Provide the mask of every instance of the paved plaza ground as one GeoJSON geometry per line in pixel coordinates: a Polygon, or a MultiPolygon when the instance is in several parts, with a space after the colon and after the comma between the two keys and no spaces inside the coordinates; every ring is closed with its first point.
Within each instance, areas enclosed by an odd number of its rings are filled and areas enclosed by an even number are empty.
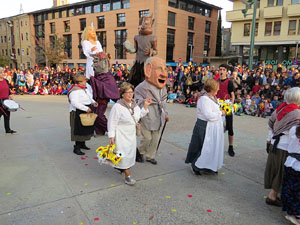
{"type": "Polygon", "coordinates": [[[16,99],[24,109],[12,114],[11,127],[19,132],[15,135],[5,135],[2,118],[0,124],[0,225],[86,225],[90,224],[109,225],[146,225],[150,224],[169,225],[200,225],[204,224],[237,225],[253,224],[257,225],[274,224],[289,224],[284,218],[284,213],[278,208],[269,206],[264,203],[264,198],[268,193],[263,187],[263,178],[266,159],[265,143],[267,119],[243,116],[234,118],[236,155],[233,159],[225,152],[224,166],[219,172],[219,176],[194,176],[184,162],[196,117],[196,109],[187,108],[182,105],[169,104],[168,109],[170,117],[157,157],[158,165],[153,165],[149,163],[137,163],[132,169],[132,176],[138,181],[134,187],[125,185],[122,176],[109,166],[105,165],[100,166],[95,157],[95,151],[97,147],[108,144],[108,136],[100,136],[93,139],[86,144],[93,149],[85,152],[88,157],[84,159],[72,153],[73,144],[70,140],[68,102],[66,96],[17,96],[16,99]]]}

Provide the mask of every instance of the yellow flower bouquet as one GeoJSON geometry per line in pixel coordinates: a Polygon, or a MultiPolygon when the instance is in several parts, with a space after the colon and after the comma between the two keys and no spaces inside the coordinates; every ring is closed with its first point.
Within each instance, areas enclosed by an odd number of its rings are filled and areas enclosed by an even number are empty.
{"type": "Polygon", "coordinates": [[[236,108],[237,108],[235,104],[233,104],[228,100],[224,100],[226,101],[218,99],[219,104],[220,108],[220,110],[224,110],[226,113],[226,115],[230,115],[235,112],[236,112],[236,108]]]}
{"type": "Polygon", "coordinates": [[[121,153],[117,153],[115,145],[107,145],[106,147],[102,146],[97,149],[96,151],[98,159],[98,162],[101,164],[108,164],[112,166],[113,166],[117,165],[122,158],[122,154],[121,153]]]}

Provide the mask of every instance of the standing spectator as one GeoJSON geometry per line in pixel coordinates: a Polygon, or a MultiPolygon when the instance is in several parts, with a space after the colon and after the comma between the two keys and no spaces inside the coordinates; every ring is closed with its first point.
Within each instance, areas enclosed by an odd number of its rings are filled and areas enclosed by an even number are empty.
{"type": "MultiPolygon", "coordinates": [[[[220,77],[219,84],[220,82],[220,88],[217,94],[217,98],[224,100],[230,99],[233,104],[235,101],[235,96],[234,92],[235,92],[234,86],[232,80],[228,79],[228,69],[227,65],[223,64],[222,63],[219,67],[220,77]]],[[[230,115],[226,115],[225,120],[226,118],[226,130],[228,130],[228,135],[229,143],[228,152],[231,157],[234,157],[235,153],[233,149],[234,132],[233,131],[233,116],[232,114],[230,115]]]]}

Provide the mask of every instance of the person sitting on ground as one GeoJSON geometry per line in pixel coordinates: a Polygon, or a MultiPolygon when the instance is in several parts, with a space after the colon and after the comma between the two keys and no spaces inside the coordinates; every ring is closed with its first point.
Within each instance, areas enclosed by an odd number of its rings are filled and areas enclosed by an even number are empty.
{"type": "Polygon", "coordinates": [[[244,115],[243,111],[242,100],[241,98],[237,98],[236,101],[236,107],[237,105],[235,115],[239,116],[243,116],[244,115]]]}
{"type": "Polygon", "coordinates": [[[265,101],[262,101],[258,104],[257,115],[255,116],[260,117],[264,117],[265,105],[265,101]]]}
{"type": "Polygon", "coordinates": [[[199,98],[198,96],[198,92],[195,91],[193,94],[193,96],[191,97],[189,102],[188,102],[186,107],[197,107],[197,102],[199,98]]]}
{"type": "Polygon", "coordinates": [[[277,108],[280,103],[278,99],[278,97],[276,94],[273,98],[273,101],[272,99],[271,103],[273,107],[272,113],[276,108],[277,108]]]}
{"type": "Polygon", "coordinates": [[[190,100],[193,96],[193,94],[192,94],[190,89],[187,89],[185,95],[184,93],[185,99],[184,104],[188,104],[190,100]]]}
{"type": "Polygon", "coordinates": [[[249,94],[247,95],[246,96],[246,97],[243,101],[243,105],[244,111],[250,107],[251,103],[252,102],[249,94]]]}
{"type": "Polygon", "coordinates": [[[251,104],[249,107],[245,108],[245,112],[247,115],[256,116],[258,112],[257,110],[258,110],[256,103],[256,102],[257,101],[253,100],[252,99],[251,104]]]}
{"type": "Polygon", "coordinates": [[[171,89],[168,94],[168,97],[167,102],[170,103],[174,103],[174,101],[175,101],[177,96],[176,93],[174,93],[172,89],[171,89]]]}
{"type": "Polygon", "coordinates": [[[270,99],[266,99],[265,102],[264,109],[264,113],[263,117],[270,116],[272,112],[273,108],[273,104],[272,106],[270,99]]]}

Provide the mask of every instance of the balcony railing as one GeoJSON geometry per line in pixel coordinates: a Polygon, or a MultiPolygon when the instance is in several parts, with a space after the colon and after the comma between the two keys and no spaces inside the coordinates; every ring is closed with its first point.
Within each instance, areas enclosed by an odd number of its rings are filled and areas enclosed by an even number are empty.
{"type": "Polygon", "coordinates": [[[264,9],[263,16],[265,19],[270,18],[281,18],[283,14],[283,6],[274,6],[272,7],[265,7],[264,9]]]}
{"type": "MultiPolygon", "coordinates": [[[[226,15],[226,18],[227,22],[239,21],[252,20],[253,16],[252,17],[253,11],[253,9],[249,9],[247,13],[247,14],[251,14],[252,15],[247,15],[245,18],[244,15],[242,12],[242,10],[238,10],[228,11],[226,15]]],[[[256,19],[259,19],[259,11],[260,13],[259,9],[257,9],[256,14],[256,19]]]]}
{"type": "Polygon", "coordinates": [[[296,16],[300,16],[300,4],[292,4],[288,5],[287,11],[287,15],[290,17],[296,16]]]}

